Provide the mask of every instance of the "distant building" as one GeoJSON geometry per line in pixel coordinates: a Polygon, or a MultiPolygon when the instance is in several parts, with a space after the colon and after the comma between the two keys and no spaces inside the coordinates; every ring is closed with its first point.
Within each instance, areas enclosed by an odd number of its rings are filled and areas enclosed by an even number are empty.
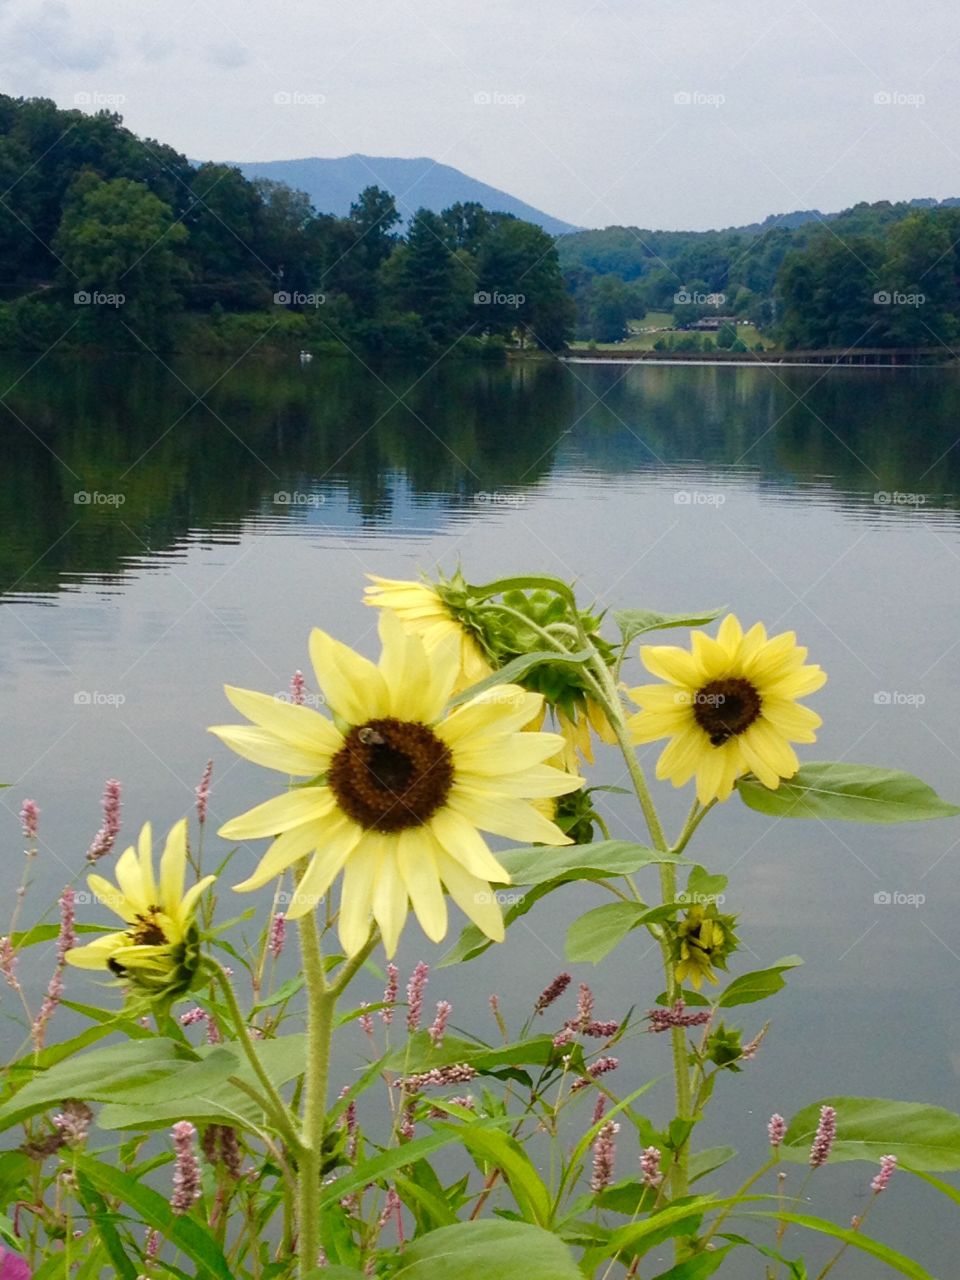
{"type": "Polygon", "coordinates": [[[701,318],[701,319],[687,326],[690,330],[697,331],[717,331],[726,325],[735,328],[738,323],[737,317],[733,316],[710,316],[701,318]]]}

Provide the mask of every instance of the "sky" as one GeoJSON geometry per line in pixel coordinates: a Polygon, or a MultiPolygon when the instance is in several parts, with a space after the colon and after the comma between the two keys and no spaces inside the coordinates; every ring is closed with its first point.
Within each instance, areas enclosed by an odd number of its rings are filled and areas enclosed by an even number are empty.
{"type": "Polygon", "coordinates": [[[47,96],[63,107],[116,108],[134,131],[169,143],[196,159],[262,160],[351,154],[426,156],[464,171],[578,226],[632,225],[683,230],[735,225],[799,208],[841,209],[859,201],[960,195],[960,5],[950,0],[686,0],[399,0],[0,0],[0,91],[17,96],[47,96]]]}

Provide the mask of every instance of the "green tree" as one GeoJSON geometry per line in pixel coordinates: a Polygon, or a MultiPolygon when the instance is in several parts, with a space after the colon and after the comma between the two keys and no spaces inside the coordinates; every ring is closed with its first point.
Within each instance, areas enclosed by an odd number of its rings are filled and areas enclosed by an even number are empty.
{"type": "Polygon", "coordinates": [[[440,215],[421,208],[413,219],[404,245],[396,251],[385,266],[381,276],[392,308],[398,312],[412,312],[419,316],[424,329],[435,343],[447,345],[457,340],[473,322],[470,305],[473,287],[471,274],[450,243],[449,229],[440,215]]]}
{"type": "Polygon", "coordinates": [[[529,337],[540,347],[553,351],[563,349],[572,334],[576,308],[565,289],[556,247],[552,238],[538,226],[510,217],[500,218],[480,244],[477,259],[479,293],[492,299],[485,307],[485,329],[508,338],[516,331],[523,342],[529,337]]]}
{"type": "Polygon", "coordinates": [[[594,280],[590,292],[590,337],[597,342],[618,342],[628,334],[627,321],[630,317],[632,297],[629,288],[619,277],[610,275],[594,280]]]}

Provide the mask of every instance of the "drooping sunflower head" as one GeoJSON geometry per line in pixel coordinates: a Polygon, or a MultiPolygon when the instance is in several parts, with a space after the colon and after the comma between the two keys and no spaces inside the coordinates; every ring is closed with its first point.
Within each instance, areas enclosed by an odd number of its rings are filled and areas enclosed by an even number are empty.
{"type": "Polygon", "coordinates": [[[197,978],[200,962],[199,932],[194,919],[198,899],[215,877],[210,874],[186,890],[187,824],[184,818],[170,830],[161,859],[159,879],[154,875],[151,823],[143,824],[136,849],[130,846],[119,858],[116,867],[117,885],[94,873],[88,877],[88,886],[97,901],[108,907],[126,923],[122,931],[102,935],[93,942],[67,951],[67,962],[79,968],[109,971],[140,997],[174,997],[188,991],[197,978]]]}
{"type": "Polygon", "coordinates": [[[342,947],[352,956],[367,943],[373,918],[380,927],[388,955],[393,955],[411,903],[426,936],[438,942],[447,932],[446,892],[482,931],[497,941],[503,938],[503,920],[490,883],[509,883],[509,875],[488,848],[481,832],[550,845],[571,843],[555,823],[537,811],[534,802],[578,789],[583,781],[545,763],[563,744],[558,734],[521,731],[540,710],[541,698],[509,684],[494,687],[449,709],[447,705],[461,669],[458,639],[449,635],[431,647],[407,631],[391,609],[380,613],[381,659],[376,665],[320,630],[312,632],[310,646],[316,677],[334,718],[251,691],[227,688],[227,696],[253,726],[218,726],[213,729],[230,748],[259,764],[309,780],[226,823],[220,834],[232,839],[276,837],[250,877],[236,888],[243,891],[258,889],[290,867],[298,880],[286,916],[294,919],[314,909],[343,870],[338,927],[342,947]]]}
{"type": "Polygon", "coordinates": [[[673,646],[641,646],[640,655],[648,670],[668,683],[644,685],[628,691],[641,710],[628,720],[634,742],[643,743],[669,738],[656,766],[657,777],[682,787],[695,776],[698,800],[703,804],[728,798],[738,777],[751,772],[771,790],[796,773],[800,763],[790,743],[813,743],[822,718],[797,700],[821,688],[827,678],[819,666],[805,664],[807,650],[796,643],[795,633],[787,632],[768,638],[765,627],[758,622],[745,633],[735,615],[726,616],[715,639],[700,631],[691,633],[691,651],[673,646]]]}
{"type": "Polygon", "coordinates": [[[717,984],[716,968],[725,969],[727,957],[736,949],[738,942],[735,932],[735,916],[720,913],[714,904],[705,906],[699,904],[690,908],[675,927],[673,947],[676,979],[681,983],[688,981],[699,991],[704,979],[712,984],[717,984]]]}
{"type": "Polygon", "coordinates": [[[458,572],[449,579],[440,577],[436,584],[409,580],[395,580],[368,574],[372,585],[365,588],[364,601],[368,605],[393,611],[409,633],[420,637],[429,651],[452,635],[459,644],[460,670],[455,685],[457,692],[489,676],[493,670],[484,644],[482,628],[476,619],[462,574],[458,572]]]}

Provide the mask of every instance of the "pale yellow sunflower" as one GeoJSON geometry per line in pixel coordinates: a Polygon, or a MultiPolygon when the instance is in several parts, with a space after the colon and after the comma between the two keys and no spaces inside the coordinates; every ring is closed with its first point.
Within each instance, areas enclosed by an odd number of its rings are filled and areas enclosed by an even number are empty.
{"type": "Polygon", "coordinates": [[[460,668],[454,691],[466,688],[490,675],[493,670],[478,639],[451,611],[434,587],[426,583],[409,580],[395,580],[368,574],[372,585],[364,589],[364,604],[393,611],[409,633],[419,636],[429,652],[449,636],[455,636],[459,644],[460,668]]]}
{"type": "Polygon", "coordinates": [[[311,632],[310,649],[316,677],[335,719],[263,694],[227,687],[227,696],[253,727],[221,726],[211,730],[235,751],[256,763],[311,780],[226,823],[219,834],[231,839],[276,837],[252,875],[235,888],[252,891],[309,857],[286,914],[297,919],[317,905],[343,869],[338,932],[348,956],[360,951],[369,937],[372,916],[380,927],[388,955],[393,955],[411,903],[425,934],[437,942],[448,930],[445,892],[488,937],[502,941],[505,926],[490,882],[509,883],[509,875],[489,850],[481,831],[520,841],[562,846],[571,841],[534,807],[534,801],[578,789],[583,780],[542,763],[557,752],[563,740],[557,734],[521,732],[540,707],[541,697],[511,685],[493,687],[447,713],[445,709],[459,671],[460,655],[456,638],[449,635],[428,650],[421,638],[408,634],[394,612],[385,608],[378,621],[383,652],[378,666],[318,629],[311,632]]]}
{"type": "Polygon", "coordinates": [[[796,701],[820,688],[828,678],[818,665],[805,665],[807,649],[797,645],[794,631],[769,637],[760,622],[745,633],[735,615],[725,617],[715,640],[700,630],[691,633],[692,652],[675,646],[641,646],[640,657],[649,671],[669,683],[640,686],[627,692],[642,709],[627,720],[634,743],[670,738],[657,763],[656,776],[681,787],[695,776],[699,803],[728,799],[737,778],[752,771],[764,786],[773,789],[797,772],[800,763],[790,743],[813,743],[822,718],[796,701]]]}
{"type": "Polygon", "coordinates": [[[193,918],[200,895],[216,877],[208,875],[184,891],[187,856],[187,824],[184,818],[170,830],[161,859],[159,881],[153,871],[151,823],[142,826],[137,849],[129,847],[116,863],[116,886],[98,874],[89,874],[87,883],[96,900],[119,916],[127,925],[122,931],[106,934],[86,945],[67,951],[67,962],[79,968],[108,970],[143,993],[175,995],[188,990],[196,973],[199,960],[199,935],[193,918]]]}

